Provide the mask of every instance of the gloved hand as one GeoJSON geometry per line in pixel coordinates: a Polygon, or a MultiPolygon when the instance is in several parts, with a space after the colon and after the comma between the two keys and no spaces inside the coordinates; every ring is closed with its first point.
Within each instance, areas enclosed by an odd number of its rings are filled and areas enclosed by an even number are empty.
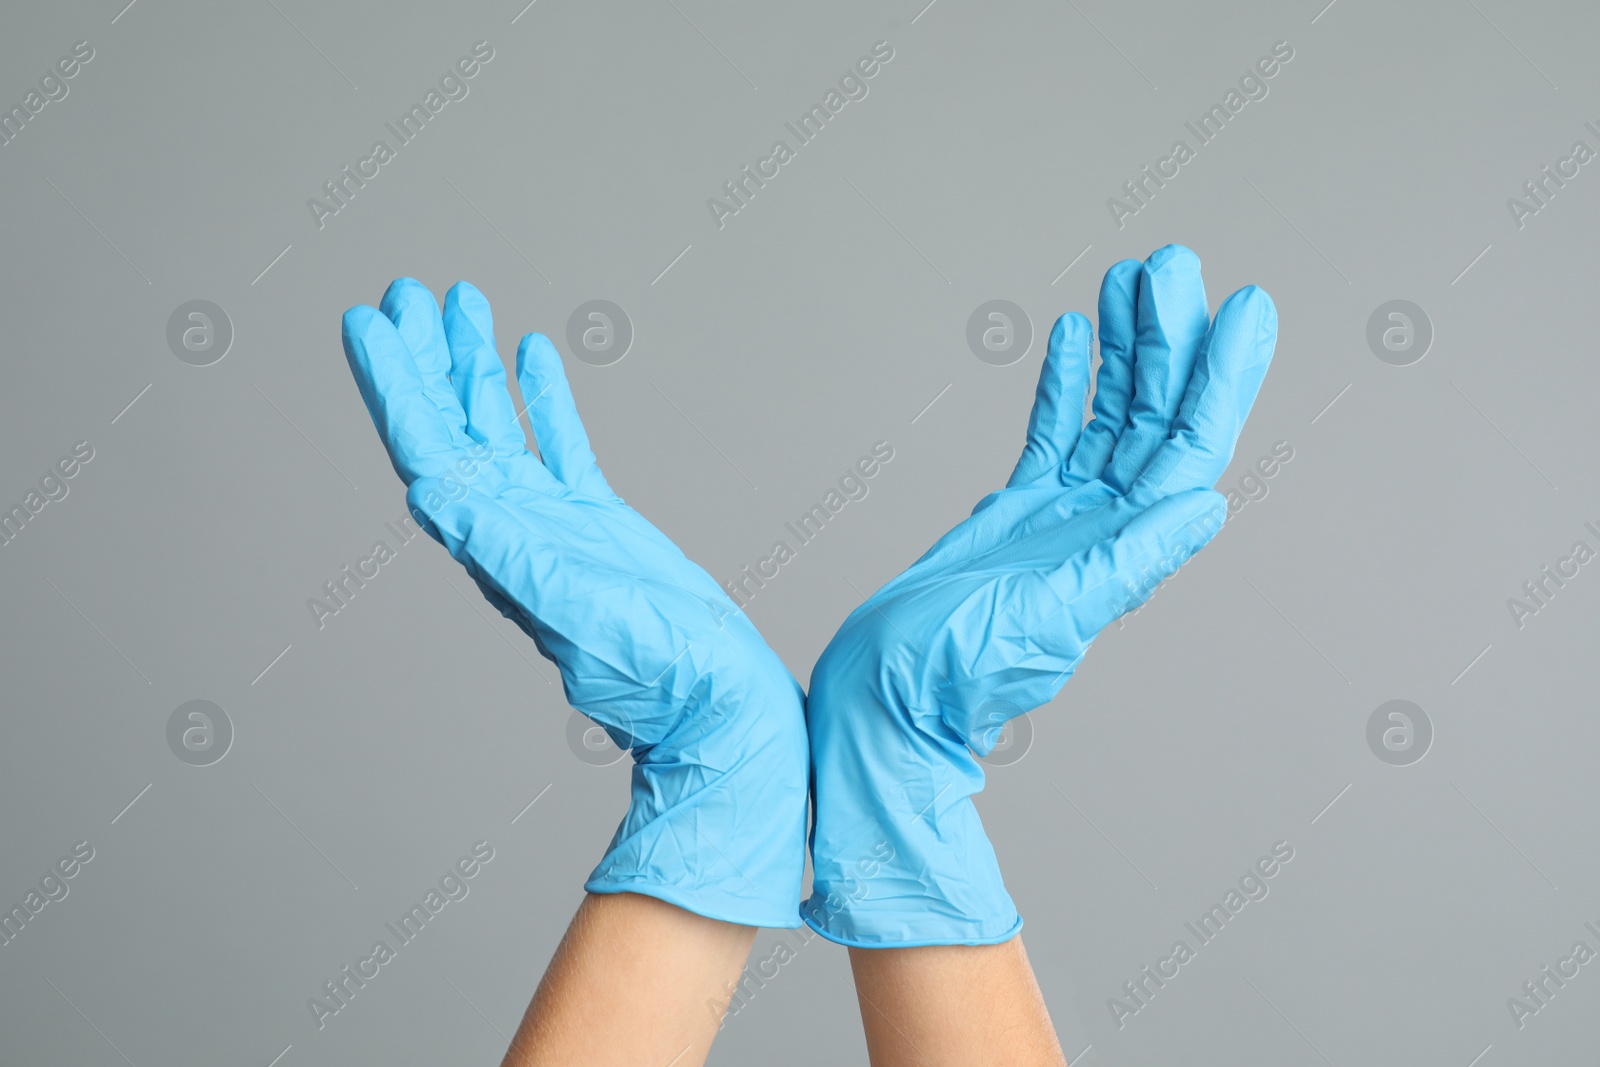
{"type": "Polygon", "coordinates": [[[801,910],[806,923],[834,941],[864,947],[997,943],[1011,938],[1022,925],[971,800],[985,780],[973,753],[988,754],[1006,721],[1055,697],[1101,629],[1136,606],[1222,527],[1226,500],[1211,488],[1227,465],[1274,351],[1277,321],[1271,298],[1253,286],[1231,295],[1211,323],[1196,255],[1169,245],[1145,260],[1117,263],[1105,277],[1099,303],[1102,361],[1090,424],[1082,426],[1090,373],[1091,326],[1082,315],[1065,314],[1052,329],[1023,454],[1005,489],[983,498],[973,513],[848,617],[814,668],[807,711],[814,772],[813,895],[801,910]]]}
{"type": "Polygon", "coordinates": [[[631,892],[653,896],[708,917],[752,926],[794,927],[803,870],[808,771],[801,688],[716,582],[611,490],[596,463],[555,348],[542,334],[525,335],[516,354],[518,380],[542,460],[528,451],[494,343],[489,305],[478,289],[462,281],[447,293],[442,317],[432,294],[414,279],[392,283],[379,310],[359,305],[344,314],[343,344],[358,386],[419,521],[471,575],[490,602],[532,638],[541,653],[558,665],[568,701],[599,724],[634,757],[631,807],[585,888],[594,893],[631,892]]]}

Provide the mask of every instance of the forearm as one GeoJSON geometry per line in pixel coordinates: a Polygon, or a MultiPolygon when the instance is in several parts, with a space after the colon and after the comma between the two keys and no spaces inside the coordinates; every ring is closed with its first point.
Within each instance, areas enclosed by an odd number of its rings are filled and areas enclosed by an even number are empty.
{"type": "Polygon", "coordinates": [[[895,949],[850,949],[851,961],[872,1067],[1065,1067],[1066,1063],[1019,936],[997,945],[950,945],[895,949]]]}
{"type": "Polygon", "coordinates": [[[568,928],[523,1019],[501,1067],[636,1067],[642,1065],[696,1067],[704,1062],[754,938],[756,928],[708,919],[655,899],[631,893],[587,896],[568,928]]]}

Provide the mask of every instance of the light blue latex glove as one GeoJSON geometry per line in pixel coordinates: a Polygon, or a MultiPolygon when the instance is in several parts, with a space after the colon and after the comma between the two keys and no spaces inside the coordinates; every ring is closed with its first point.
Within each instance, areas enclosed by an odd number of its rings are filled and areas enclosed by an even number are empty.
{"type": "Polygon", "coordinates": [[[542,334],[525,335],[518,349],[516,374],[541,456],[529,452],[495,347],[489,303],[465,281],[448,291],[443,312],[422,284],[402,278],[389,286],[380,310],[358,305],[344,314],[343,343],[354,377],[419,521],[462,564],[494,606],[525,631],[559,670],[569,703],[601,725],[634,759],[631,807],[585,888],[594,893],[631,892],[653,896],[708,917],[752,926],[797,927],[807,808],[807,759],[802,692],[792,676],[714,580],[611,490],[595,461],[555,348],[542,334]]]}
{"type": "Polygon", "coordinates": [[[850,615],[815,666],[807,710],[814,778],[813,895],[801,909],[806,922],[829,939],[862,947],[997,943],[1011,938],[1022,925],[970,797],[985,783],[974,753],[988,754],[1007,720],[1049,701],[1066,682],[1100,630],[1142,601],[1223,525],[1226,500],[1211,488],[1227,465],[1274,351],[1277,322],[1272,300],[1255,286],[1233,293],[1210,322],[1198,258],[1184,247],[1167,246],[1146,260],[1119,262],[1106,274],[1099,305],[1102,361],[1090,424],[1082,426],[1090,375],[1091,326],[1082,315],[1065,314],[1052,329],[1023,455],[1005,489],[985,497],[970,516],[850,615]]]}

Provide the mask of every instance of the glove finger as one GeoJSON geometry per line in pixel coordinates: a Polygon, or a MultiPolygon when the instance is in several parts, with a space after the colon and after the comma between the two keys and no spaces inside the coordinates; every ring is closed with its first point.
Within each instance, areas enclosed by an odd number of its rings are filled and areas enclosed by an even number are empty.
{"type": "Polygon", "coordinates": [[[1232,460],[1236,442],[1256,398],[1274,352],[1277,333],[1277,313],[1269,294],[1253,285],[1237,291],[1224,302],[1202,346],[1199,358],[1169,439],[1164,442],[1128,494],[1136,501],[1153,501],[1180,490],[1213,486],[1232,460]]]}
{"type": "Polygon", "coordinates": [[[479,290],[465,280],[450,288],[445,300],[442,322],[450,359],[450,382],[466,419],[466,432],[476,440],[491,446],[496,458],[505,459],[525,452],[527,445],[508,391],[505,370],[495,347],[492,315],[489,303],[479,290]]]}
{"type": "Polygon", "coordinates": [[[400,278],[391,283],[378,307],[391,320],[414,360],[425,394],[456,433],[466,437],[466,417],[449,381],[450,356],[438,305],[431,292],[414,278],[400,278]]]}
{"type": "Polygon", "coordinates": [[[1169,435],[1210,321],[1198,258],[1191,250],[1171,244],[1152,254],[1141,269],[1134,368],[1134,390],[1128,427],[1119,439],[1103,478],[1116,490],[1125,492],[1169,435]]]}
{"type": "Polygon", "coordinates": [[[1085,317],[1075,312],[1059,317],[1051,332],[1030,417],[1025,448],[1008,482],[1008,487],[1030,484],[1048,476],[1051,484],[1058,484],[1064,458],[1072,453],[1083,427],[1083,415],[1088,389],[1092,327],[1085,317]]]}
{"type": "Polygon", "coordinates": [[[1200,489],[1173,494],[1136,513],[1119,531],[1071,559],[1053,576],[1066,607],[1066,616],[1080,647],[1086,647],[1107,624],[1144,603],[1159,585],[1216,535],[1226,518],[1226,498],[1211,489],[1200,489]]]}
{"type": "Polygon", "coordinates": [[[518,379],[529,419],[544,466],[563,484],[571,490],[604,499],[614,499],[615,495],[600,472],[578,413],[559,354],[543,334],[531,333],[522,338],[517,355],[518,379]]]}
{"type": "Polygon", "coordinates": [[[427,395],[411,352],[389,318],[370,306],[359,306],[348,309],[343,318],[342,336],[346,356],[362,396],[397,473],[408,486],[420,477],[447,476],[472,443],[442,415],[434,401],[427,395]]]}
{"type": "Polygon", "coordinates": [[[1111,457],[1117,441],[1126,428],[1133,391],[1134,357],[1137,307],[1142,263],[1130,258],[1116,264],[1104,276],[1098,306],[1101,362],[1095,378],[1092,419],[1084,429],[1069,459],[1064,484],[1072,486],[1100,477],[1111,457]]]}

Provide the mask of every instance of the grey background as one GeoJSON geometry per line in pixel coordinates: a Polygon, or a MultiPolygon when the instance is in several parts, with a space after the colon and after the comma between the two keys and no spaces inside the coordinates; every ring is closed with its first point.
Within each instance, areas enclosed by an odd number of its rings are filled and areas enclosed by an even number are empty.
{"type": "MultiPolygon", "coordinates": [[[[1146,609],[1109,631],[1054,705],[1037,711],[1026,758],[994,770],[979,803],[1027,925],[1025,940],[1068,1055],[1081,1064],[1570,1064],[1595,1058],[1600,964],[1590,964],[1519,1030],[1505,1002],[1600,923],[1593,645],[1600,565],[1589,565],[1519,630],[1506,601],[1599,521],[1595,272],[1600,163],[1591,163],[1519,230],[1505,201],[1600,123],[1596,9],[1576,2],[986,3],[957,0],[759,5],[677,0],[345,4],[79,1],[9,7],[0,20],[0,101],[10,105],[80,39],[96,56],[0,155],[6,386],[0,396],[0,496],[7,508],[80,439],[96,456],[0,555],[4,728],[0,757],[0,901],[8,909],[80,839],[96,856],[0,955],[0,1059],[9,1064],[496,1063],[627,800],[627,763],[595,768],[572,751],[556,675],[430,540],[415,541],[319,632],[305,604],[405,508],[339,350],[339,313],[411,273],[437,291],[468,277],[493,301],[504,357],[526,329],[563,341],[570,311],[598,297],[625,307],[637,333],[628,357],[604,369],[567,359],[582,412],[612,485],[720,580],[753,562],[878,439],[896,459],[749,607],[754,619],[802,681],[839,619],[1003,481],[1016,457],[1050,321],[1069,308],[1092,313],[1103,269],[1176,240],[1203,257],[1212,302],[1253,281],[1278,301],[1281,344],[1226,485],[1281,439],[1295,458],[1146,609]],[[496,850],[470,889],[319,1032],[305,1003],[480,838],[496,850]],[[704,204],[881,39],[896,55],[827,129],[719,232],[704,204]],[[1296,50],[1269,88],[1120,230],[1105,205],[1280,39],[1296,50]],[[1279,840],[1296,850],[1270,887],[1120,1030],[1106,1005],[1279,840]],[[495,59],[320,231],[305,204],[480,39],[495,59]],[[966,349],[966,317],[991,298],[1026,308],[1037,340],[1019,363],[991,367],[966,349]],[[1424,307],[1436,334],[1425,360],[1396,368],[1367,348],[1367,317],[1392,298],[1424,307]],[[235,336],[224,360],[194,368],[166,347],[167,316],[194,298],[225,308],[235,336]],[[1367,748],[1368,716],[1394,698],[1422,706],[1435,732],[1425,760],[1392,767],[1367,748]],[[167,717],[195,698],[224,707],[235,733],[225,759],[197,768],[167,748],[167,717]]],[[[845,952],[816,940],[726,1024],[711,1063],[865,1062],[845,952]]]]}

